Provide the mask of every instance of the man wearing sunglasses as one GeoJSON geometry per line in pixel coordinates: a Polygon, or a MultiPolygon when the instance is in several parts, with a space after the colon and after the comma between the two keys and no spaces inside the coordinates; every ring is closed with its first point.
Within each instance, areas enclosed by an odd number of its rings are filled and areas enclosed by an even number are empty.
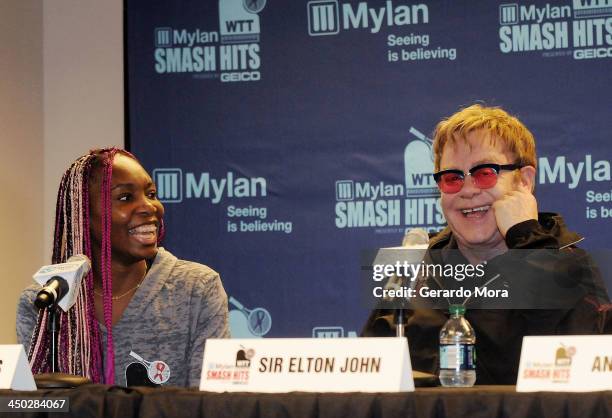
{"type": "MultiPolygon", "coordinates": [[[[547,334],[594,334],[612,331],[612,307],[601,279],[587,254],[574,246],[583,239],[566,228],[560,215],[538,212],[537,202],[533,194],[536,172],[535,138],[521,122],[501,109],[474,105],[461,110],[438,124],[434,137],[434,178],[440,190],[440,201],[448,226],[429,241],[430,257],[447,252],[473,265],[489,261],[488,268],[496,263],[511,273],[518,267],[529,273],[525,289],[529,290],[532,278],[541,278],[546,274],[555,281],[558,271],[545,271],[548,265],[535,263],[535,269],[510,255],[508,250],[533,249],[554,249],[561,259],[568,257],[571,269],[579,269],[588,279],[590,287],[585,298],[580,294],[570,295],[571,307],[567,309],[472,309],[468,306],[466,317],[475,329],[477,358],[477,384],[515,384],[523,336],[547,334]],[[573,266],[577,259],[584,265],[573,266]]],[[[435,374],[438,366],[438,333],[449,316],[445,309],[417,309],[409,312],[406,328],[413,368],[435,374]]],[[[390,310],[377,310],[372,313],[362,333],[366,336],[396,335],[390,310]]],[[[516,275],[508,274],[509,280],[519,279],[516,275]]],[[[425,282],[440,288],[439,283],[425,282]]]]}
{"type": "MultiPolygon", "coordinates": [[[[533,136],[522,123],[502,110],[474,105],[459,112],[439,124],[435,132],[434,149],[435,180],[441,192],[441,205],[449,227],[435,239],[438,244],[448,239],[448,245],[458,248],[469,261],[475,264],[491,258],[519,244],[524,248],[532,247],[559,248],[559,240],[564,239],[564,246],[579,237],[555,235],[546,232],[550,227],[546,228],[538,222],[537,202],[532,192],[535,185],[536,165],[535,142],[533,136]]],[[[545,216],[544,223],[557,222],[565,235],[569,234],[559,217],[545,216]]]]}

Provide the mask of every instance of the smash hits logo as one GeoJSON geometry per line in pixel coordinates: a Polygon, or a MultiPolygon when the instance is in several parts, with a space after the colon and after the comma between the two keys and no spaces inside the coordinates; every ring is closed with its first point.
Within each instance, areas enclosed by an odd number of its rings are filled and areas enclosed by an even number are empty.
{"type": "Polygon", "coordinates": [[[252,360],[255,354],[254,349],[246,349],[241,345],[235,356],[235,362],[233,365],[223,364],[210,364],[206,376],[206,380],[215,381],[227,381],[233,384],[247,384],[249,380],[249,372],[252,360]]]}
{"type": "Polygon", "coordinates": [[[573,56],[575,60],[612,58],[612,0],[573,0],[570,4],[562,5],[552,5],[548,3],[543,5],[508,3],[499,5],[499,19],[500,23],[499,36],[500,41],[499,45],[501,53],[520,53],[536,51],[542,51],[543,57],[564,56],[573,56]]]}
{"type": "Polygon", "coordinates": [[[219,79],[223,82],[237,82],[256,81],[261,79],[260,39],[260,22],[258,13],[262,11],[265,5],[265,0],[244,1],[240,0],[219,0],[219,31],[165,27],[157,27],[154,32],[155,38],[154,67],[157,74],[185,73],[192,74],[194,78],[207,79],[219,79]]]}
{"type": "Polygon", "coordinates": [[[531,379],[551,381],[555,383],[565,383],[569,382],[571,375],[572,360],[576,353],[576,348],[573,346],[566,346],[561,344],[554,354],[554,362],[529,362],[523,373],[523,379],[531,379]]]}
{"type": "Polygon", "coordinates": [[[351,180],[336,180],[335,224],[338,229],[372,227],[378,228],[376,232],[395,232],[402,231],[407,227],[419,227],[431,232],[439,231],[446,225],[439,201],[439,192],[433,178],[432,140],[411,126],[410,131],[413,137],[404,150],[405,180],[403,184],[390,184],[383,182],[362,182],[351,180]]]}

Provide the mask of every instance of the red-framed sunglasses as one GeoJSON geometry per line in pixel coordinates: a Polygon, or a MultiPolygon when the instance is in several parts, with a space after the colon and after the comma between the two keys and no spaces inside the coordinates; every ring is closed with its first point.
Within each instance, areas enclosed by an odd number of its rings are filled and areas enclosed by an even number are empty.
{"type": "Polygon", "coordinates": [[[477,165],[471,168],[467,174],[460,170],[456,169],[443,170],[433,174],[433,176],[440,190],[444,193],[452,194],[460,191],[464,184],[466,176],[471,176],[475,186],[481,189],[486,189],[496,186],[498,175],[501,170],[506,170],[511,171],[519,169],[524,166],[516,164],[509,164],[503,165],[491,163],[477,165]]]}

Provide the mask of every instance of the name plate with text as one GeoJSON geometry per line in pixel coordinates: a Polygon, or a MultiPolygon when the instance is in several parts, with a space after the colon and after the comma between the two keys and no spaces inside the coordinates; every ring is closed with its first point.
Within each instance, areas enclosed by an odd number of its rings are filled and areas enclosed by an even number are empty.
{"type": "Polygon", "coordinates": [[[592,335],[590,336],[528,336],[523,338],[521,357],[516,390],[519,392],[548,391],[584,392],[593,391],[612,390],[612,335],[592,335]]]}
{"type": "Polygon", "coordinates": [[[407,342],[406,338],[332,338],[328,339],[306,338],[267,338],[265,339],[207,339],[205,349],[200,386],[200,390],[215,392],[263,392],[276,393],[296,391],[315,392],[397,392],[415,391],[407,342]]]}
{"type": "Polygon", "coordinates": [[[37,390],[37,388],[22,345],[14,344],[10,345],[0,345],[0,389],[6,389],[32,391],[37,390]]]}

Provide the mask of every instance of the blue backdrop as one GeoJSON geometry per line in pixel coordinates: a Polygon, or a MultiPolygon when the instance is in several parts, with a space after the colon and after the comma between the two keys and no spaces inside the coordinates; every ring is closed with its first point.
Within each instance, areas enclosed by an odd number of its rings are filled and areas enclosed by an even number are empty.
{"type": "Polygon", "coordinates": [[[399,245],[406,228],[418,226],[434,231],[445,225],[432,179],[431,132],[440,119],[475,101],[502,106],[522,120],[536,136],[539,160],[537,194],[540,210],[562,212],[571,228],[585,235],[584,248],[607,248],[612,214],[610,168],[612,152],[612,0],[585,0],[513,3],[489,1],[352,1],[198,0],[170,1],[128,0],[126,6],[128,127],[131,149],[152,173],[165,206],[168,235],[165,246],[179,257],[204,263],[219,271],[230,299],[233,336],[345,336],[360,330],[369,312],[360,302],[360,251],[372,248],[399,245]]]}

